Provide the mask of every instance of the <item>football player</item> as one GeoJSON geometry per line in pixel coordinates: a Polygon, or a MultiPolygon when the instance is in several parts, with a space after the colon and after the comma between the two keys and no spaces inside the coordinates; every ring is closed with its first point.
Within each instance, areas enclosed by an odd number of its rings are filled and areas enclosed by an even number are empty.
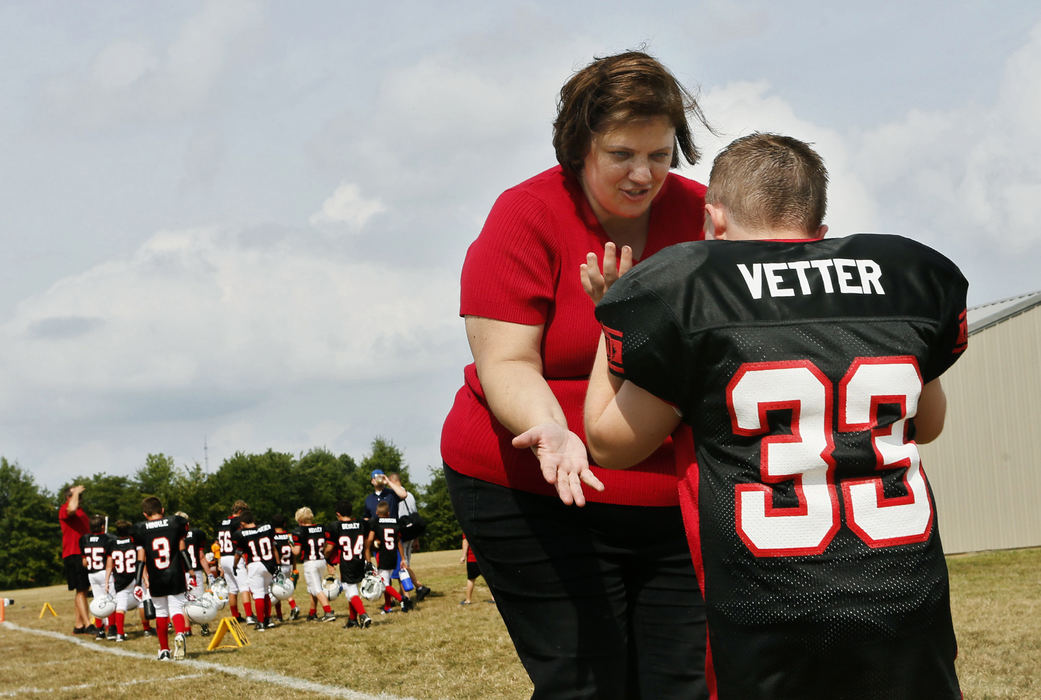
{"type": "MultiPolygon", "coordinates": [[[[89,524],[90,532],[81,536],[80,543],[84,566],[93,597],[97,599],[113,592],[107,585],[106,576],[106,555],[110,538],[105,532],[105,516],[96,514],[89,517],[89,524]]],[[[106,636],[106,629],[110,638],[116,640],[117,633],[114,620],[95,618],[94,625],[97,629],[96,640],[104,640],[106,636]]]]}
{"type": "Polygon", "coordinates": [[[134,596],[141,602],[144,598],[144,590],[141,586],[143,576],[147,569],[148,591],[155,607],[156,617],[155,625],[159,644],[158,660],[167,660],[171,658],[169,643],[168,624],[172,623],[175,633],[173,656],[175,660],[184,659],[186,652],[185,635],[187,624],[184,612],[185,595],[190,564],[186,551],[185,539],[188,529],[188,522],[176,515],[166,516],[161,501],[155,497],[146,497],[142,503],[142,510],[145,520],[134,525],[133,537],[136,548],[136,571],[134,596]]]}
{"type": "MultiPolygon", "coordinates": [[[[370,626],[371,622],[359,593],[359,585],[365,574],[368,557],[366,545],[369,529],[365,521],[352,519],[352,504],[344,499],[336,503],[336,521],[327,528],[325,550],[326,557],[338,556],[341,585],[348,600],[349,614],[345,628],[355,627],[366,628],[370,626]]],[[[327,613],[323,621],[331,616],[327,613]]]]}
{"type": "Polygon", "coordinates": [[[128,609],[133,593],[136,568],[136,547],[131,536],[132,523],[125,520],[120,520],[115,523],[116,532],[114,537],[110,537],[106,551],[105,586],[107,590],[113,591],[116,602],[116,611],[113,616],[116,629],[116,642],[125,642],[125,614],[128,609]]]}
{"type": "Polygon", "coordinates": [[[261,631],[275,627],[270,618],[269,593],[272,577],[280,562],[280,555],[273,541],[274,529],[270,524],[257,524],[252,511],[247,508],[239,513],[240,529],[232,535],[235,549],[234,565],[237,569],[241,561],[245,563],[248,586],[256,608],[256,617],[255,630],[261,631]]]}
{"type": "MultiPolygon", "coordinates": [[[[286,530],[286,517],[280,513],[272,517],[271,523],[274,528],[273,538],[275,546],[278,550],[280,555],[280,571],[287,580],[292,581],[293,569],[293,535],[286,530]]],[[[290,619],[294,620],[299,617],[299,611],[294,597],[289,597],[290,619]]],[[[280,622],[284,621],[281,604],[281,600],[276,600],[274,605],[277,618],[280,622]]]]}
{"type": "Polygon", "coordinates": [[[385,587],[384,592],[385,599],[382,614],[392,611],[392,600],[399,601],[402,612],[407,612],[413,608],[413,602],[406,591],[400,593],[392,587],[391,579],[398,567],[399,562],[404,561],[396,518],[390,514],[390,504],[386,501],[380,501],[376,508],[376,513],[370,522],[365,545],[365,561],[372,561],[372,545],[376,542],[377,569],[385,587]]]}
{"type": "MultiPolygon", "coordinates": [[[[960,698],[947,573],[931,494],[916,445],[936,438],[943,426],[946,401],[938,378],[965,350],[966,279],[951,261],[926,246],[898,236],[866,234],[823,240],[827,174],[821,157],[802,141],[771,134],[753,134],[731,143],[714,161],[705,206],[717,240],[669,247],[619,278],[595,308],[604,332],[587,393],[585,423],[589,452],[600,466],[621,469],[640,460],[672,433],[681,476],[680,493],[691,549],[707,607],[710,679],[718,698],[960,698]]],[[[594,299],[604,277],[589,263],[582,270],[583,284],[594,299]]]]}
{"type": "Polygon", "coordinates": [[[300,507],[293,517],[299,525],[293,534],[293,554],[302,564],[304,578],[311,601],[307,622],[317,619],[317,606],[321,604],[324,614],[335,620],[330,603],[322,585],[324,576],[328,566],[325,558],[326,544],[326,527],[315,524],[313,512],[307,507],[300,507]]]}
{"type": "MultiPolygon", "coordinates": [[[[214,577],[209,562],[205,556],[206,550],[210,549],[207,536],[201,529],[191,528],[189,516],[183,511],[179,511],[175,514],[187,521],[189,528],[185,537],[186,551],[189,562],[190,581],[193,582],[186,593],[197,598],[203,595],[207,584],[212,582],[214,577]]],[[[209,625],[201,624],[201,632],[204,637],[209,635],[209,625]]],[[[191,636],[191,627],[190,623],[186,635],[191,636]]]]}
{"type": "Polygon", "coordinates": [[[252,624],[256,622],[251,604],[244,562],[241,569],[236,568],[235,550],[233,540],[233,535],[239,528],[239,517],[242,511],[248,508],[246,502],[240,499],[233,503],[230,517],[222,519],[217,528],[217,539],[220,549],[220,557],[219,561],[229,592],[229,609],[238,622],[252,624]],[[240,615],[238,604],[240,597],[243,604],[243,609],[246,614],[245,618],[240,615]]]}

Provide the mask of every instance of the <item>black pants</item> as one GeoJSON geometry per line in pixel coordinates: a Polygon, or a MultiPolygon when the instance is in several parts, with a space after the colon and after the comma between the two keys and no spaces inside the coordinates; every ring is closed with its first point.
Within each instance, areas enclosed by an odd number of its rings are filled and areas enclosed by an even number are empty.
{"type": "Polygon", "coordinates": [[[594,699],[696,700],[708,697],[704,676],[706,636],[704,606],[689,554],[679,508],[647,508],[590,503],[583,508],[564,505],[557,499],[517,491],[460,475],[446,466],[445,471],[452,503],[520,657],[534,685],[533,699],[589,698],[594,699]]]}

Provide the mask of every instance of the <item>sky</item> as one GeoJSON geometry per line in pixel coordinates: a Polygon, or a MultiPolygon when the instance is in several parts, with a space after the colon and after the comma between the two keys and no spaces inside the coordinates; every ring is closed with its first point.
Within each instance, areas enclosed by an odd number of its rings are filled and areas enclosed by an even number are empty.
{"type": "Polygon", "coordinates": [[[117,1],[0,0],[0,238],[4,261],[0,284],[0,452],[53,491],[79,474],[133,474],[152,452],[214,471],[235,452],[328,450],[363,460],[377,435],[401,448],[414,480],[425,484],[439,464],[440,427],[471,359],[458,309],[460,266],[498,193],[555,164],[550,135],[560,85],[594,57],[639,47],[660,59],[698,98],[717,134],[694,131],[705,158],[681,173],[705,182],[713,155],[732,139],[756,130],[785,133],[812,142],[830,167],[829,236],[865,231],[902,233],[933,246],[955,261],[970,280],[969,304],[977,305],[1041,289],[1041,5],[1034,0],[845,3],[772,0],[634,3],[586,2],[263,2],[232,0],[132,3],[117,1]]]}

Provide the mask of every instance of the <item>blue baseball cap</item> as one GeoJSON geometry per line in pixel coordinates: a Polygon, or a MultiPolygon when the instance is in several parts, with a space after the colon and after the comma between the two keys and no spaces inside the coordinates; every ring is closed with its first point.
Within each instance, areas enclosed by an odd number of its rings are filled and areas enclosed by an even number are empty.
{"type": "Polygon", "coordinates": [[[371,472],[370,479],[373,479],[381,475],[385,475],[384,471],[380,469],[376,469],[371,472]]]}

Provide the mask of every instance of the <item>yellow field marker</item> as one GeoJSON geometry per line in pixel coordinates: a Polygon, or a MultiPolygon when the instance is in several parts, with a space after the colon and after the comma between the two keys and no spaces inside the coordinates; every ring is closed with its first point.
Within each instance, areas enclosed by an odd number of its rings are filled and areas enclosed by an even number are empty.
{"type": "Polygon", "coordinates": [[[49,602],[45,602],[40,613],[39,618],[42,618],[45,612],[49,610],[53,616],[57,617],[58,616],[56,612],[49,602]]]}
{"type": "Polygon", "coordinates": [[[225,617],[221,621],[208,646],[206,651],[211,651],[217,648],[236,648],[250,645],[249,641],[246,637],[243,629],[236,619],[232,617],[225,617]],[[235,646],[229,645],[219,645],[224,636],[229,631],[235,643],[235,646]]]}

